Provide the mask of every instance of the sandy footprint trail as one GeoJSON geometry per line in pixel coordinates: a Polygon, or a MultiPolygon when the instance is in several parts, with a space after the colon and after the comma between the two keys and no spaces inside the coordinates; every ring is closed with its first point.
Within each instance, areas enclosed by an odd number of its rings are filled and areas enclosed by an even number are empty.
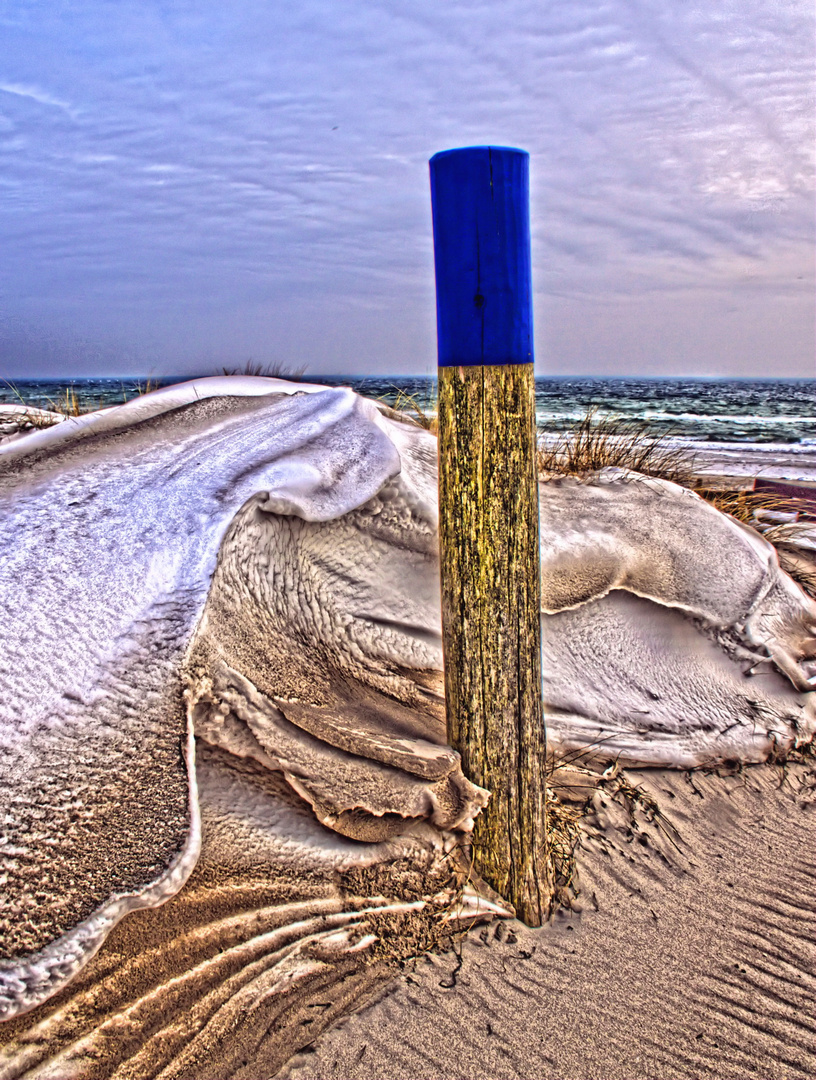
{"type": "MultiPolygon", "coordinates": [[[[200,380],[0,446],[0,530],[6,554],[0,588],[8,647],[0,671],[0,791],[4,800],[1,997],[8,1021],[0,1027],[0,1077],[211,1077],[271,1075],[295,1051],[390,977],[401,959],[444,941],[452,928],[504,910],[466,885],[459,850],[487,796],[462,776],[458,756],[446,744],[441,679],[434,439],[349,392],[261,379],[200,380]]],[[[542,485],[544,684],[551,740],[564,750],[589,743],[624,761],[670,765],[759,761],[811,738],[816,722],[811,686],[813,605],[779,568],[770,545],[672,484],[609,472],[586,482],[542,485]]]]}

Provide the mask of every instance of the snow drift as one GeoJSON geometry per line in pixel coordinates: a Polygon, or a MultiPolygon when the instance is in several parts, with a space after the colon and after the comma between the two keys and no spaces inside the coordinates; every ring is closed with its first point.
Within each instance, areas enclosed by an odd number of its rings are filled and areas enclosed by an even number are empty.
{"type": "MultiPolygon", "coordinates": [[[[230,758],[278,774],[361,864],[393,856],[395,842],[441,854],[468,831],[488,795],[467,780],[445,738],[436,528],[436,446],[433,437],[346,390],[232,377],[197,380],[0,445],[0,597],[5,643],[0,672],[0,797],[3,809],[0,1007],[8,1017],[35,1005],[71,979],[127,910],[159,904],[180,889],[195,865],[201,842],[194,741],[207,748],[209,775],[230,758]]],[[[550,744],[595,747],[599,753],[637,763],[692,766],[727,760],[760,761],[811,737],[816,727],[811,660],[815,606],[779,568],[772,545],[676,485],[613,471],[586,480],[560,479],[541,485],[543,688],[550,744]]]]}

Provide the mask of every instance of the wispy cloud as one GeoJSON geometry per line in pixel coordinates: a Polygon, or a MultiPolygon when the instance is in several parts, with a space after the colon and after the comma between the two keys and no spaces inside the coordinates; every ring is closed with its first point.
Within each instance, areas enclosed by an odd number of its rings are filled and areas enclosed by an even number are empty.
{"type": "Polygon", "coordinates": [[[74,111],[69,103],[54,96],[37,86],[8,83],[0,83],[0,93],[7,94],[31,100],[39,104],[60,109],[70,115],[74,115],[74,111]]]}
{"type": "Polygon", "coordinates": [[[549,7],[538,0],[448,0],[303,0],[295,6],[248,0],[234,6],[207,0],[119,0],[114,20],[102,0],[31,5],[10,0],[0,14],[8,47],[0,67],[0,145],[3,179],[1,295],[4,311],[50,341],[62,334],[170,368],[251,352],[309,364],[311,370],[428,369],[434,362],[432,257],[426,160],[439,148],[485,142],[520,145],[531,151],[539,359],[548,369],[587,370],[605,363],[597,341],[620,336],[612,301],[626,302],[627,320],[638,318],[630,299],[647,290],[654,313],[694,294],[687,356],[654,356],[655,365],[712,366],[743,372],[761,356],[746,357],[744,341],[724,355],[719,296],[745,296],[745,261],[758,270],[751,308],[777,323],[774,304],[784,295],[791,329],[778,335],[778,353],[791,370],[810,361],[801,352],[809,313],[813,226],[813,11],[803,0],[769,10],[762,0],[697,9],[665,0],[570,0],[549,7]],[[595,322],[585,348],[551,321],[575,317],[595,322]]]}

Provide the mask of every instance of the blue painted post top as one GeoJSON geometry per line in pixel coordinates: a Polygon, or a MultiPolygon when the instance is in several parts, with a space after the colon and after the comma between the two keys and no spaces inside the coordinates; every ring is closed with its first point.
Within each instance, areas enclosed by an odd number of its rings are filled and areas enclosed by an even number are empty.
{"type": "Polygon", "coordinates": [[[529,212],[529,155],[523,150],[503,147],[481,146],[448,150],[435,154],[430,161],[437,306],[438,361],[439,367],[533,363],[531,259],[529,212]]]}

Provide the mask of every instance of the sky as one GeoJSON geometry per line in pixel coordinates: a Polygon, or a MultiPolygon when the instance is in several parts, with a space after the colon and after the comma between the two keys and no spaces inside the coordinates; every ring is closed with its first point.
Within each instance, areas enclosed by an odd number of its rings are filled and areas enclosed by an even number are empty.
{"type": "Polygon", "coordinates": [[[542,0],[165,0],[0,0],[0,377],[209,373],[250,360],[325,374],[435,374],[435,305],[428,160],[439,149],[486,144],[522,147],[530,153],[536,372],[557,375],[812,376],[814,351],[814,13],[812,0],[542,0]]]}

